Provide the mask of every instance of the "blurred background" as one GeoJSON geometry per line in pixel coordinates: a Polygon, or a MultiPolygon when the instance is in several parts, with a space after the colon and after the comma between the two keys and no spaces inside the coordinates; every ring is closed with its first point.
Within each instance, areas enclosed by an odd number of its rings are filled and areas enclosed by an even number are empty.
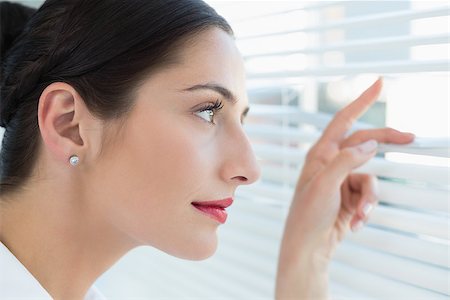
{"type": "MultiPolygon", "coordinates": [[[[240,188],[234,205],[228,209],[229,217],[226,225],[219,228],[219,248],[215,256],[205,261],[191,262],[172,257],[149,247],[141,247],[133,250],[97,281],[97,286],[110,299],[273,299],[278,249],[285,219],[295,184],[307,150],[318,137],[334,113],[354,99],[381,74],[385,80],[385,87],[379,100],[360,120],[354,129],[387,126],[414,133],[419,137],[414,145],[406,147],[386,148],[360,170],[376,175],[380,181],[380,203],[368,225],[357,234],[350,233],[337,252],[331,267],[331,287],[333,299],[450,299],[449,151],[450,37],[450,9],[448,1],[403,1],[206,1],[229,21],[234,29],[237,43],[245,60],[248,74],[248,91],[251,109],[245,128],[261,161],[263,176],[255,185],[240,188]]],[[[18,1],[37,8],[43,1],[18,1]]]]}

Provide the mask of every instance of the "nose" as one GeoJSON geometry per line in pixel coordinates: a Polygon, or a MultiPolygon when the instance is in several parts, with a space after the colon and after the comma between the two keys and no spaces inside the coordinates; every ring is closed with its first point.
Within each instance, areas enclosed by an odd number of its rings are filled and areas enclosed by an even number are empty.
{"type": "Polygon", "coordinates": [[[247,136],[240,125],[239,129],[235,130],[232,134],[228,135],[221,148],[221,156],[223,159],[221,169],[221,175],[222,179],[237,186],[252,184],[260,178],[261,174],[261,169],[258,163],[250,142],[247,136]]]}

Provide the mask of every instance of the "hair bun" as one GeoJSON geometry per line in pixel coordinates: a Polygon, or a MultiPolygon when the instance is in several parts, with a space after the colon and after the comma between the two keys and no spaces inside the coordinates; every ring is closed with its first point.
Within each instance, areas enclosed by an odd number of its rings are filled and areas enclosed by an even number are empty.
{"type": "MultiPolygon", "coordinates": [[[[9,50],[12,46],[17,37],[21,34],[26,24],[30,18],[34,13],[36,9],[29,7],[23,5],[18,3],[13,3],[5,1],[1,1],[0,4],[0,60],[2,68],[1,74],[3,71],[3,65],[9,50]]],[[[6,127],[6,125],[0,118],[0,127],[6,127]]],[[[3,73],[0,79],[2,82],[3,73]]]]}
{"type": "Polygon", "coordinates": [[[34,13],[36,9],[29,7],[23,5],[18,3],[5,2],[1,1],[0,4],[0,51],[2,62],[10,48],[13,44],[15,39],[21,34],[27,22],[34,13]]]}

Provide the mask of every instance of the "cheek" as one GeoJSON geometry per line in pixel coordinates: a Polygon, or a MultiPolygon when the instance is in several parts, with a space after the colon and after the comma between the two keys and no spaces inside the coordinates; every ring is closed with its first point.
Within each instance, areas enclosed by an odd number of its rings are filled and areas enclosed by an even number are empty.
{"type": "MultiPolygon", "coordinates": [[[[214,174],[214,167],[211,163],[214,149],[211,138],[187,121],[185,125],[180,122],[164,122],[165,118],[154,118],[150,121],[132,123],[127,129],[123,139],[114,150],[114,158],[110,157],[104,161],[114,161],[113,165],[104,169],[109,188],[109,197],[103,197],[114,202],[113,208],[109,204],[109,214],[112,222],[144,244],[152,244],[160,248],[167,249],[163,242],[170,236],[171,247],[175,247],[176,243],[181,243],[177,249],[182,249],[182,245],[188,244],[184,239],[188,238],[192,241],[196,217],[192,211],[191,202],[205,195],[205,189],[214,174]]],[[[211,234],[201,236],[202,242],[211,238],[211,234]]],[[[103,187],[102,190],[108,190],[108,187],[103,187]]]]}
{"type": "Polygon", "coordinates": [[[136,129],[137,134],[133,136],[128,149],[129,153],[129,157],[133,157],[132,162],[134,168],[142,177],[142,182],[146,185],[151,185],[153,193],[157,191],[167,193],[166,196],[179,191],[184,191],[188,187],[192,188],[196,186],[196,183],[202,180],[209,171],[205,158],[208,154],[208,149],[204,148],[204,143],[201,136],[197,136],[190,131],[182,124],[174,122],[162,123],[164,122],[153,122],[147,126],[147,130],[143,130],[139,133],[136,129]]]}

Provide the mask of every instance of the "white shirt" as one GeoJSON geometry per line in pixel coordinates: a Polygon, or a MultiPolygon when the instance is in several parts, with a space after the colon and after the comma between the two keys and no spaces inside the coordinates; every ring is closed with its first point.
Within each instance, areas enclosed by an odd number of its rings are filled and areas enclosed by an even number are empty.
{"type": "MultiPolygon", "coordinates": [[[[10,251],[1,241],[0,243],[0,300],[48,300],[53,298],[50,295],[25,267],[10,251]]],[[[106,300],[106,298],[99,292],[95,286],[92,286],[87,293],[84,300],[106,300]]]]}

